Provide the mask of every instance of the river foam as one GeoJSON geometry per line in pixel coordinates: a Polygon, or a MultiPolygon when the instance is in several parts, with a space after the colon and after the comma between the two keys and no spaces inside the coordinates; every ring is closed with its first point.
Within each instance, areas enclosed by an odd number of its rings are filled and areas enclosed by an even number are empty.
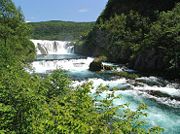
{"type": "MultiPolygon", "coordinates": [[[[108,93],[114,92],[116,96],[121,96],[121,99],[114,100],[114,105],[118,105],[127,103],[131,104],[129,106],[133,111],[137,108],[140,103],[144,103],[149,106],[146,111],[148,114],[147,121],[149,126],[156,125],[163,127],[165,130],[164,134],[173,134],[180,133],[180,91],[179,87],[180,87],[177,83],[172,83],[162,79],[163,78],[152,77],[154,76],[148,77],[144,77],[138,78],[134,80],[130,80],[125,78],[121,78],[114,76],[113,77],[108,75],[110,72],[106,71],[102,73],[98,73],[89,71],[89,65],[94,59],[90,57],[86,58],[85,57],[81,58],[75,58],[75,55],[72,55],[72,52],[68,53],[67,47],[63,47],[67,49],[65,50],[59,48],[63,51],[57,51],[56,55],[56,59],[51,58],[49,61],[49,57],[52,57],[52,55],[48,55],[40,57],[39,61],[34,61],[32,64],[35,73],[42,73],[44,74],[49,73],[56,69],[62,69],[66,71],[69,76],[73,79],[72,86],[75,87],[87,82],[93,82],[93,87],[91,91],[92,95],[95,92],[99,85],[103,85],[109,87],[109,91],[105,91],[100,95],[103,97],[107,96],[108,93]],[[116,90],[113,88],[116,87],[116,90]]],[[[102,63],[111,66],[116,66],[116,71],[123,71],[125,69],[115,64],[109,63],[102,63]]],[[[53,43],[51,42],[51,46],[47,46],[50,51],[53,43]]],[[[38,40],[35,45],[37,49],[38,40]]],[[[37,51],[38,54],[42,54],[41,52],[37,51]]],[[[135,70],[129,70],[130,72],[135,70]]]]}

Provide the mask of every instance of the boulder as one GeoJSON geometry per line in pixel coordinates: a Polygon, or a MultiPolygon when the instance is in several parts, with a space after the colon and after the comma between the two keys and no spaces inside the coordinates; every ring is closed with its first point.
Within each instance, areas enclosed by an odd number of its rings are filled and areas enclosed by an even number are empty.
{"type": "Polygon", "coordinates": [[[150,76],[152,77],[145,77],[137,78],[136,80],[137,82],[141,82],[146,84],[150,86],[155,86],[164,87],[168,84],[167,81],[164,80],[156,77],[150,76]]]}
{"type": "Polygon", "coordinates": [[[41,53],[41,54],[46,55],[48,54],[48,52],[47,48],[42,45],[39,43],[38,42],[37,46],[41,53]]]}
{"type": "Polygon", "coordinates": [[[108,71],[113,70],[113,67],[108,65],[103,65],[103,70],[107,70],[108,71]]]}
{"type": "Polygon", "coordinates": [[[90,63],[89,68],[90,71],[101,71],[103,68],[103,66],[102,62],[94,60],[94,61],[90,63]]]}

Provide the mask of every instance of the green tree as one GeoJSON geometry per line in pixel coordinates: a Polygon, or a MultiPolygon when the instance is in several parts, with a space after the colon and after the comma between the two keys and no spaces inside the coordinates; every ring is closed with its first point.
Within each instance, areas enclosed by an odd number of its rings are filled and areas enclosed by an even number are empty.
{"type": "Polygon", "coordinates": [[[136,1],[130,0],[123,1],[113,0],[109,0],[105,9],[99,17],[93,29],[85,39],[84,41],[81,40],[82,45],[78,48],[81,54],[93,56],[98,56],[103,55],[107,56],[109,61],[128,65],[129,67],[142,72],[151,73],[158,75],[166,76],[173,78],[179,78],[180,73],[180,45],[179,47],[180,42],[179,31],[180,27],[179,22],[180,22],[179,18],[180,10],[179,1],[175,0],[174,1],[168,0],[162,1],[160,0],[151,2],[150,0],[143,1],[137,0],[136,1]]]}
{"type": "Polygon", "coordinates": [[[4,48],[8,50],[6,51],[10,51],[14,52],[14,56],[18,55],[17,59],[18,58],[24,57],[21,59],[25,59],[28,60],[33,59],[35,54],[35,50],[34,46],[29,40],[30,30],[29,26],[25,23],[24,18],[22,14],[22,12],[20,8],[18,9],[17,10],[12,0],[0,0],[0,41],[1,47],[6,47],[4,48]],[[27,56],[30,55],[29,57],[27,56]]]}
{"type": "Polygon", "coordinates": [[[99,87],[94,95],[91,93],[92,85],[90,82],[76,88],[71,85],[71,81],[65,73],[60,70],[51,73],[43,77],[35,74],[30,74],[25,69],[29,69],[27,59],[32,58],[35,51],[31,48],[31,44],[28,40],[29,27],[24,22],[21,14],[15,7],[11,0],[0,0],[1,8],[2,17],[0,19],[2,25],[1,26],[5,33],[1,33],[0,44],[0,118],[0,133],[5,134],[29,134],[33,133],[37,134],[48,133],[62,133],[66,134],[73,133],[101,133],[106,134],[113,133],[111,134],[122,133],[140,133],[144,134],[149,133],[160,133],[162,128],[154,127],[148,130],[148,129],[143,128],[144,122],[140,120],[140,116],[147,116],[144,112],[145,106],[143,105],[138,108],[137,111],[131,111],[126,104],[118,106],[114,106],[112,103],[114,99],[117,99],[113,93],[104,98],[100,99],[102,93],[108,89],[105,87],[99,87]],[[119,109],[122,112],[117,113],[119,109]],[[31,53],[30,57],[26,56],[31,53]]]}

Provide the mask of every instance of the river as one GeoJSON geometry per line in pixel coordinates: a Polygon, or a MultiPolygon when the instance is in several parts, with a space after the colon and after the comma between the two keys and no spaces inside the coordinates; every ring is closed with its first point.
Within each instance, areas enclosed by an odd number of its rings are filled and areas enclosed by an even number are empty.
{"type": "MultiPolygon", "coordinates": [[[[119,104],[130,103],[130,109],[135,110],[140,103],[144,102],[149,108],[145,111],[148,113],[148,117],[144,119],[149,122],[148,126],[155,126],[157,125],[162,127],[165,129],[164,134],[180,134],[180,88],[179,84],[170,82],[166,80],[152,76],[148,77],[141,77],[134,80],[127,79],[125,78],[121,78],[117,76],[111,74],[111,71],[103,71],[100,73],[92,72],[88,70],[89,64],[93,61],[93,57],[87,57],[74,54],[74,50],[73,46],[71,46],[69,42],[61,41],[32,40],[37,50],[37,58],[32,64],[35,73],[44,74],[49,73],[56,69],[62,69],[66,71],[69,76],[73,79],[73,86],[78,86],[85,82],[89,81],[93,81],[93,86],[92,93],[100,84],[107,85],[111,89],[116,86],[119,90],[115,91],[115,95],[122,95],[122,98],[114,101],[114,105],[119,104]],[[126,88],[126,90],[121,90],[122,88],[126,88]]],[[[112,66],[116,67],[116,71],[120,72],[125,70],[121,65],[110,63],[102,63],[112,66]]],[[[134,70],[126,69],[126,71],[132,71],[134,70]]]]}

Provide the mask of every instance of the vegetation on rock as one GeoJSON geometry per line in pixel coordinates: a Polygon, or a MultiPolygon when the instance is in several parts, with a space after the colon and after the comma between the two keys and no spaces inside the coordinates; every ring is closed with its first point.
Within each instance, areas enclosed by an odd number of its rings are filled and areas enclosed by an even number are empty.
{"type": "Polygon", "coordinates": [[[115,0],[109,0],[109,1],[105,9],[98,19],[93,29],[85,39],[83,45],[78,49],[81,54],[93,56],[106,55],[109,61],[128,64],[130,67],[140,71],[147,72],[160,72],[164,75],[172,76],[172,78],[179,77],[180,75],[180,34],[180,3],[176,0],[158,0],[154,1],[150,0],[121,0],[123,1],[115,0]]]}
{"type": "Polygon", "coordinates": [[[134,73],[122,72],[113,72],[113,74],[118,76],[123,77],[130,79],[135,79],[139,77],[140,75],[134,73]]]}
{"type": "Polygon", "coordinates": [[[104,62],[108,59],[107,58],[106,56],[100,56],[98,57],[97,57],[90,63],[89,68],[90,71],[96,71],[107,70],[111,70],[114,68],[108,65],[103,65],[102,61],[103,62],[104,62]]]}
{"type": "Polygon", "coordinates": [[[89,66],[89,70],[92,71],[101,71],[103,69],[103,65],[102,62],[94,60],[94,61],[91,62],[89,66]]]}
{"type": "Polygon", "coordinates": [[[0,134],[38,134],[61,133],[65,134],[74,133],[80,133],[87,134],[91,133],[96,134],[122,133],[126,134],[131,133],[151,134],[159,133],[163,130],[157,126],[149,129],[144,129],[145,122],[140,117],[146,116],[145,109],[146,109],[146,105],[140,105],[135,111],[131,111],[126,104],[117,106],[112,105],[113,99],[117,99],[112,92],[102,99],[98,99],[101,97],[101,93],[106,89],[105,87],[99,87],[93,97],[90,94],[90,89],[92,88],[92,84],[88,83],[73,89],[71,85],[71,81],[63,71],[58,70],[42,78],[38,75],[29,73],[24,69],[29,69],[27,61],[32,60],[35,51],[28,39],[29,28],[23,19],[22,15],[15,7],[12,0],[0,0],[0,27],[4,32],[0,31],[0,82],[0,134]],[[121,112],[117,113],[120,108],[121,112]]]}

